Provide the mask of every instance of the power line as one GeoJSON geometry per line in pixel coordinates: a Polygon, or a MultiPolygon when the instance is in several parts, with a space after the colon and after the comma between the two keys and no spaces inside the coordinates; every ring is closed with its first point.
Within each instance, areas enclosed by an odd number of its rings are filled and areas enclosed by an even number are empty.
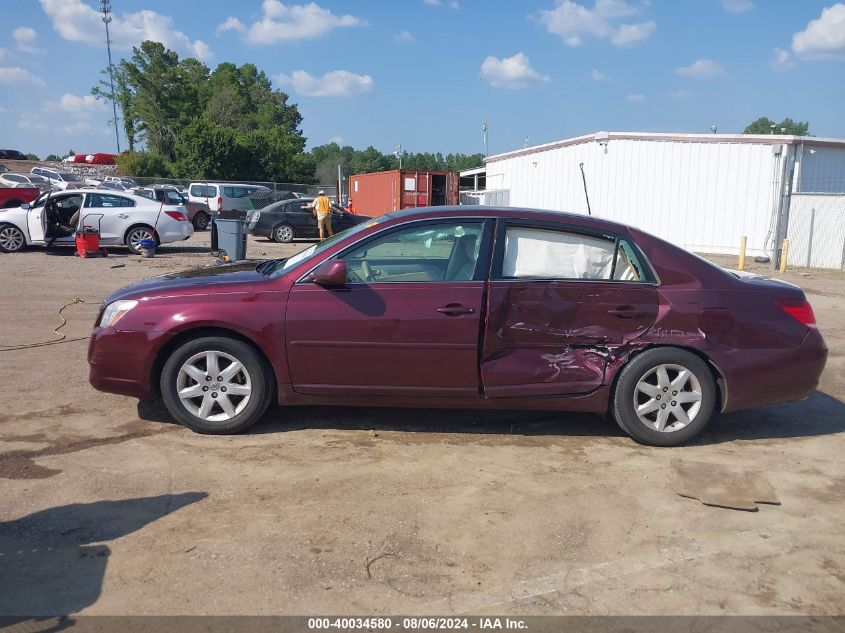
{"type": "Polygon", "coordinates": [[[110,84],[111,92],[111,97],[113,109],[113,118],[115,133],[117,153],[120,153],[120,149],[118,125],[114,84],[112,56],[111,53],[111,43],[109,29],[109,24],[112,20],[111,13],[111,0],[101,0],[101,10],[103,14],[102,20],[105,24],[106,30],[106,40],[108,55],[110,84]]]}

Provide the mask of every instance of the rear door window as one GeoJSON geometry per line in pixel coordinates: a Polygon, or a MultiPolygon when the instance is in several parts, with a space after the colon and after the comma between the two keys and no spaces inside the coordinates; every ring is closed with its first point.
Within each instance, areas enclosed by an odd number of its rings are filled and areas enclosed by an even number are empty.
{"type": "Polygon", "coordinates": [[[612,271],[616,244],[615,240],[600,238],[562,231],[514,226],[507,228],[505,236],[504,256],[502,266],[502,279],[577,279],[610,280],[612,271]]]}
{"type": "Polygon", "coordinates": [[[190,195],[195,197],[206,198],[212,198],[217,197],[217,190],[215,186],[207,185],[192,185],[190,189],[190,195]]]}
{"type": "Polygon", "coordinates": [[[113,208],[134,207],[136,203],[132,200],[121,196],[106,194],[94,193],[89,195],[86,204],[87,207],[96,208],[113,208]]]}

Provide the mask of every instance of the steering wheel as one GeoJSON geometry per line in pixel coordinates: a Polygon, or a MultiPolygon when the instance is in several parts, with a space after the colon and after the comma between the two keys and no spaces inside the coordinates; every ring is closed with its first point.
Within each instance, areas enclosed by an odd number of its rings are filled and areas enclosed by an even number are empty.
{"type": "Polygon", "coordinates": [[[361,261],[362,268],[366,281],[374,281],[374,276],[370,267],[366,259],[361,261]]]}

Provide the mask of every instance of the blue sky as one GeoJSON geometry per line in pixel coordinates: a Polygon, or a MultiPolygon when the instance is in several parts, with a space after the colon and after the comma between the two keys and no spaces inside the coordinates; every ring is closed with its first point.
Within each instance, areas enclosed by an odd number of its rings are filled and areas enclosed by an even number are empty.
{"type": "MultiPolygon", "coordinates": [[[[121,57],[143,39],[159,39],[182,56],[198,56],[211,67],[223,61],[255,63],[299,105],[309,146],[336,140],[361,148],[371,145],[389,153],[400,141],[408,151],[483,152],[481,120],[488,116],[490,153],[541,143],[600,130],[706,132],[715,124],[720,132],[737,132],[757,116],[810,120],[812,134],[845,138],[845,2],[807,0],[379,0],[296,2],[273,0],[112,0],[114,55],[121,57]]],[[[114,151],[107,107],[88,96],[107,63],[103,27],[94,11],[98,0],[4,0],[0,55],[0,146],[43,155],[48,153],[114,151]]]]}

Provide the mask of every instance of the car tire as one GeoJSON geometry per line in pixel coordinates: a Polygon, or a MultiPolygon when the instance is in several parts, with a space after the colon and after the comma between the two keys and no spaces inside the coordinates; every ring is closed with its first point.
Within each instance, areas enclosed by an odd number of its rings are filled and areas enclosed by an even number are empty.
{"type": "Polygon", "coordinates": [[[130,228],[125,235],[125,244],[129,251],[134,254],[140,254],[141,251],[139,243],[141,239],[147,239],[154,238],[158,244],[158,239],[153,228],[146,225],[138,225],[130,228]]]}
{"type": "Polygon", "coordinates": [[[295,231],[291,225],[285,223],[275,226],[272,232],[272,238],[275,242],[284,243],[288,243],[292,242],[295,236],[295,231]]]}
{"type": "Polygon", "coordinates": [[[195,230],[199,231],[203,231],[207,229],[209,225],[210,217],[209,215],[205,213],[200,211],[195,214],[192,222],[195,230]]]}
{"type": "Polygon", "coordinates": [[[26,239],[23,232],[17,227],[11,224],[0,224],[0,252],[7,253],[13,253],[22,251],[26,245],[26,239]]]}
{"type": "Polygon", "coordinates": [[[717,397],[716,385],[710,369],[702,359],[688,351],[671,347],[660,347],[647,350],[635,356],[624,366],[617,380],[612,399],[612,413],[619,426],[638,443],[655,446],[673,446],[682,444],[701,432],[710,420],[715,408],[717,397]]]}
{"type": "Polygon", "coordinates": [[[207,434],[234,434],[245,430],[257,422],[266,410],[274,393],[272,370],[256,350],[244,342],[229,337],[201,337],[189,341],[175,350],[165,362],[160,379],[160,389],[164,403],[170,414],[180,423],[198,433],[207,434]],[[213,376],[208,373],[210,363],[216,363],[218,376],[213,376]],[[234,363],[239,363],[239,368],[233,368],[234,363]]]}

